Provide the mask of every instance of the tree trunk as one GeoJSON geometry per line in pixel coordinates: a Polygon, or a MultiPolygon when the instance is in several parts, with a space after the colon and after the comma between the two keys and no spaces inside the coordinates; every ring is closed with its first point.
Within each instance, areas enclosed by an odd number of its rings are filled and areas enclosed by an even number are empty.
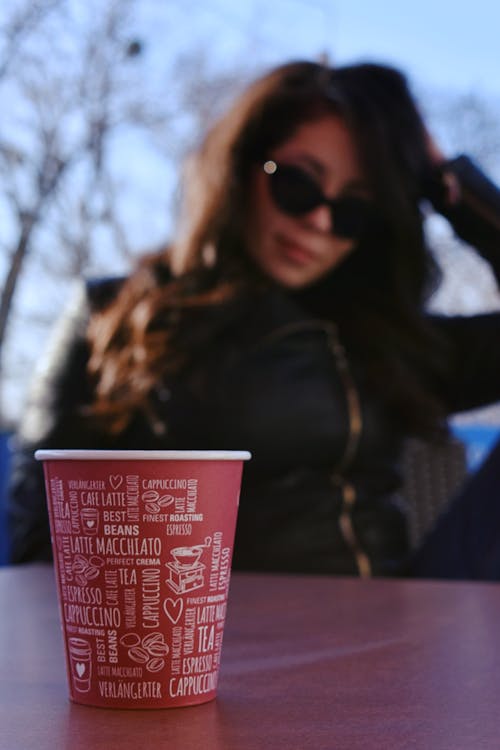
{"type": "Polygon", "coordinates": [[[2,352],[4,343],[6,336],[9,316],[17,284],[20,278],[23,264],[28,251],[29,243],[35,222],[35,216],[31,215],[25,218],[17,245],[12,255],[10,267],[8,271],[4,287],[0,301],[0,352],[2,352]]]}

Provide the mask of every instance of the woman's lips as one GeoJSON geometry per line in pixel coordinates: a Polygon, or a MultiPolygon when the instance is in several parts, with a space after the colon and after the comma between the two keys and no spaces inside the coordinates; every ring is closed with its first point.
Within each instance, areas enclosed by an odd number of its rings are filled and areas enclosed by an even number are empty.
{"type": "Polygon", "coordinates": [[[309,264],[317,259],[317,255],[308,248],[284,237],[277,236],[277,243],[280,255],[285,259],[295,265],[302,266],[309,264]]]}

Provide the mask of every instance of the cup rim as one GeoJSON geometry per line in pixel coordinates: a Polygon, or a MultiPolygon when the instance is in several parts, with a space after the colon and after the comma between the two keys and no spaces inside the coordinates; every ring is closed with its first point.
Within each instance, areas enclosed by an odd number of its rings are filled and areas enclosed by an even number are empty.
{"type": "Polygon", "coordinates": [[[123,461],[140,460],[176,460],[181,461],[185,460],[198,461],[245,461],[251,459],[251,453],[247,451],[207,450],[105,450],[83,449],[39,449],[34,452],[35,459],[41,461],[56,460],[92,460],[123,461]]]}

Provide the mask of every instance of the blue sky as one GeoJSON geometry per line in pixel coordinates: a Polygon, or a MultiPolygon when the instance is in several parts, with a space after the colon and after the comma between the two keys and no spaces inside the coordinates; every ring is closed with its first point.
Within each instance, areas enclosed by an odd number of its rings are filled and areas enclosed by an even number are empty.
{"type": "Polygon", "coordinates": [[[225,37],[221,51],[230,54],[242,44],[245,36],[256,35],[254,49],[258,56],[274,61],[299,55],[313,55],[326,48],[332,60],[341,63],[368,57],[399,65],[416,81],[459,90],[474,89],[500,96],[500,56],[499,52],[500,4],[495,0],[477,0],[473,3],[456,0],[419,0],[415,2],[400,0],[241,0],[233,4],[233,0],[209,0],[205,6],[205,32],[225,37]]]}
{"type": "Polygon", "coordinates": [[[500,59],[498,41],[500,26],[500,6],[496,0],[477,0],[473,3],[454,0],[419,0],[415,2],[400,0],[333,0],[334,37],[332,44],[337,50],[339,58],[369,54],[395,62],[405,67],[408,73],[423,81],[446,87],[464,89],[475,88],[500,94],[500,59]]]}

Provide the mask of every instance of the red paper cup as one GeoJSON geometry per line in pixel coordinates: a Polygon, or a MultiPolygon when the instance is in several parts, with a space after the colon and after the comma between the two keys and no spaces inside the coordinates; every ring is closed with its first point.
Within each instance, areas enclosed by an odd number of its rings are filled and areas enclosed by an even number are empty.
{"type": "Polygon", "coordinates": [[[214,699],[216,694],[243,461],[251,458],[248,452],[196,451],[120,451],[38,450],[35,458],[43,460],[62,626],[65,644],[70,697],[73,702],[102,707],[125,708],[164,708],[200,704],[214,699]]]}

